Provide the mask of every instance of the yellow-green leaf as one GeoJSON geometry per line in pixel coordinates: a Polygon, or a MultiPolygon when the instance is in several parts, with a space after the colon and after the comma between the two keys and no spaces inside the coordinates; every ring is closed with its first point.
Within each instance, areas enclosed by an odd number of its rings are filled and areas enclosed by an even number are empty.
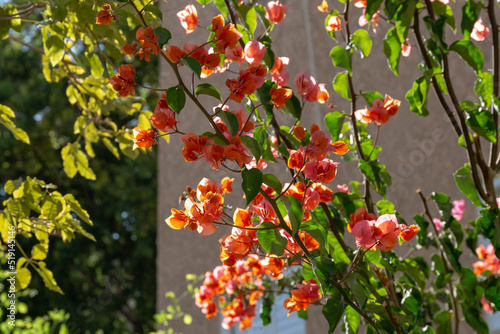
{"type": "Polygon", "coordinates": [[[16,278],[15,281],[15,285],[16,291],[19,291],[24,289],[29,285],[32,276],[30,271],[26,268],[22,268],[17,270],[16,278]]]}
{"type": "Polygon", "coordinates": [[[46,243],[40,243],[33,246],[31,253],[32,259],[37,260],[43,260],[47,257],[48,249],[49,245],[46,243]]]}

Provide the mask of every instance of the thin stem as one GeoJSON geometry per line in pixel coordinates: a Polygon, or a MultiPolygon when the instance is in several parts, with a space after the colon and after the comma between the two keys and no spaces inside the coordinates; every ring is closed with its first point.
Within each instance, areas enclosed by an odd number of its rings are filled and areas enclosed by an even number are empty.
{"type": "Polygon", "coordinates": [[[34,46],[31,45],[11,35],[10,34],[8,38],[11,40],[19,43],[40,54],[43,55],[45,54],[43,50],[34,46]]]}
{"type": "Polygon", "coordinates": [[[140,87],[150,90],[154,91],[158,91],[165,92],[166,90],[167,89],[159,88],[153,88],[141,85],[136,83],[135,85],[139,87],[140,87]]]}
{"type": "MultiPolygon", "coordinates": [[[[453,309],[455,314],[455,334],[459,334],[459,325],[460,323],[458,313],[458,307],[453,292],[453,287],[450,279],[448,285],[451,300],[453,309]]],[[[424,207],[425,213],[429,219],[433,229],[436,239],[439,239],[439,233],[433,221],[432,215],[430,213],[427,203],[427,198],[423,195],[421,190],[419,188],[417,192],[422,202],[424,207]]],[[[442,260],[446,274],[449,272],[448,262],[447,262],[440,242],[438,241],[440,256],[442,260]]]]}
{"type": "Polygon", "coordinates": [[[377,129],[375,138],[372,149],[369,155],[368,156],[368,160],[370,160],[372,154],[376,146],[378,139],[380,128],[380,124],[377,124],[377,129]]]}
{"type": "Polygon", "coordinates": [[[389,316],[391,322],[394,326],[397,334],[402,334],[402,332],[397,322],[397,321],[392,312],[389,305],[388,304],[384,302],[383,305],[383,306],[386,310],[389,316]]]}
{"type": "Polygon", "coordinates": [[[349,249],[347,245],[345,243],[337,228],[335,224],[335,222],[328,207],[326,203],[320,203],[320,205],[323,210],[324,211],[329,223],[330,229],[334,234],[345,253],[349,253],[349,249]]]}
{"type": "MultiPolygon", "coordinates": [[[[451,123],[454,130],[458,137],[462,134],[459,126],[453,113],[444,97],[443,93],[440,88],[435,75],[431,79],[433,88],[451,123]]],[[[420,30],[419,12],[415,9],[414,18],[414,31],[417,41],[417,43],[425,63],[428,69],[432,69],[432,64],[427,52],[420,30]]]]}

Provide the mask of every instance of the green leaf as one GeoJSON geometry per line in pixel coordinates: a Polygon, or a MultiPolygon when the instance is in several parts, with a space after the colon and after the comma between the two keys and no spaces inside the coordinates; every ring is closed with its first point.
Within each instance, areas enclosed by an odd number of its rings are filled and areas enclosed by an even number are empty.
{"type": "Polygon", "coordinates": [[[143,11],[149,12],[153,14],[161,21],[163,20],[163,15],[160,9],[156,6],[152,4],[149,4],[143,7],[143,11]]]}
{"type": "Polygon", "coordinates": [[[401,55],[401,43],[397,34],[397,30],[393,26],[387,33],[384,39],[384,52],[387,58],[388,63],[390,68],[396,76],[399,76],[398,68],[401,55]]]}
{"type": "Polygon", "coordinates": [[[246,200],[246,206],[256,197],[260,190],[263,180],[263,175],[261,171],[257,168],[253,168],[249,170],[245,168],[242,172],[242,177],[243,181],[242,184],[242,188],[245,194],[246,200]]]}
{"type": "Polygon", "coordinates": [[[238,7],[238,12],[241,13],[245,23],[248,28],[248,29],[253,36],[253,34],[257,26],[257,14],[256,9],[252,7],[247,5],[242,5],[238,7]]]}
{"type": "Polygon", "coordinates": [[[64,194],[64,199],[71,209],[75,214],[89,225],[93,225],[89,215],[87,211],[81,207],[80,203],[76,200],[72,194],[66,194],[65,196],[64,194]]]}
{"type": "Polygon", "coordinates": [[[451,311],[445,310],[442,311],[434,315],[433,319],[436,324],[438,325],[437,328],[437,334],[447,334],[452,333],[451,318],[451,311]]]}
{"type": "Polygon", "coordinates": [[[493,84],[493,77],[491,73],[487,72],[483,72],[479,74],[474,86],[474,92],[479,98],[481,102],[482,107],[486,108],[490,107],[493,100],[494,95],[493,84]]]}
{"type": "Polygon", "coordinates": [[[438,1],[434,1],[432,4],[433,10],[434,8],[434,14],[437,16],[446,18],[445,19],[445,23],[449,25],[454,31],[456,31],[455,20],[451,7],[438,1]]]}
{"type": "Polygon", "coordinates": [[[302,221],[303,216],[302,205],[301,201],[296,198],[292,196],[282,196],[282,200],[286,207],[290,221],[292,230],[292,238],[296,234],[302,221]]]}
{"type": "Polygon", "coordinates": [[[320,287],[322,294],[326,295],[329,290],[331,276],[337,274],[338,270],[332,258],[324,257],[324,256],[320,256],[315,259],[315,266],[313,267],[313,271],[316,278],[320,287]]]}
{"type": "Polygon", "coordinates": [[[333,86],[334,90],[338,93],[344,98],[348,100],[351,100],[351,96],[348,85],[348,78],[346,73],[339,72],[335,77],[333,82],[333,86]]]}
{"type": "Polygon", "coordinates": [[[365,100],[367,104],[371,107],[373,103],[377,98],[381,100],[382,101],[384,101],[384,97],[378,92],[365,92],[361,94],[365,100]]]}
{"type": "Polygon", "coordinates": [[[222,98],[220,93],[218,89],[210,84],[206,83],[202,83],[197,86],[195,92],[196,95],[208,95],[213,97],[221,101],[222,103],[222,98]]]}
{"type": "MultiPolygon", "coordinates": [[[[327,233],[327,241],[330,249],[329,253],[332,257],[337,267],[342,271],[347,270],[347,268],[351,263],[351,262],[347,254],[342,247],[340,243],[333,233],[327,233]]],[[[322,225],[316,223],[320,226],[322,225]]],[[[324,226],[323,229],[324,231],[324,226]]]]}
{"type": "Polygon", "coordinates": [[[345,325],[345,333],[348,334],[357,334],[360,323],[360,317],[358,313],[349,305],[347,305],[345,309],[343,320],[345,325]]]}
{"type": "Polygon", "coordinates": [[[302,222],[300,226],[300,231],[305,231],[321,245],[326,245],[327,241],[327,233],[323,227],[323,226],[315,222],[315,221],[310,220],[308,221],[302,222]]]}
{"type": "Polygon", "coordinates": [[[106,148],[114,155],[116,159],[120,159],[120,156],[118,150],[112,143],[108,138],[103,138],[102,141],[106,148]]]}
{"type": "Polygon", "coordinates": [[[411,312],[415,317],[417,317],[422,306],[422,298],[420,292],[416,289],[407,289],[409,290],[405,290],[405,293],[401,302],[407,310],[411,312]]]}
{"type": "Polygon", "coordinates": [[[474,205],[478,207],[482,207],[483,205],[478,195],[475,185],[470,176],[470,164],[466,163],[463,167],[459,168],[454,175],[455,181],[459,189],[474,205]]]}
{"type": "Polygon", "coordinates": [[[44,47],[45,51],[45,55],[49,57],[50,62],[52,66],[56,66],[62,59],[64,54],[65,49],[65,45],[61,38],[56,35],[52,35],[52,36],[48,38],[45,42],[44,47]]]}
{"type": "Polygon", "coordinates": [[[227,8],[225,4],[224,0],[214,0],[214,2],[218,10],[222,13],[225,18],[227,18],[229,17],[227,8]]]}
{"type": "Polygon", "coordinates": [[[232,112],[224,110],[219,110],[218,115],[222,120],[230,132],[231,136],[235,136],[238,132],[239,127],[239,123],[237,117],[232,112]]]}
{"type": "Polygon", "coordinates": [[[271,101],[271,96],[269,92],[270,92],[271,88],[276,86],[277,85],[270,80],[268,80],[257,90],[261,103],[262,103],[267,115],[267,122],[265,123],[269,124],[273,116],[273,107],[271,103],[267,103],[271,101]]]}
{"type": "Polygon", "coordinates": [[[48,243],[43,244],[41,243],[34,245],[31,252],[31,255],[32,259],[37,260],[43,260],[47,257],[48,249],[49,246],[48,243]]]}
{"type": "Polygon", "coordinates": [[[464,39],[468,41],[470,38],[470,34],[476,21],[477,21],[479,17],[480,11],[485,4],[481,1],[477,3],[473,0],[467,0],[466,4],[462,8],[462,15],[461,28],[464,39]]]}
{"type": "Polygon", "coordinates": [[[45,263],[41,261],[39,262],[38,263],[38,268],[36,268],[36,270],[42,278],[46,287],[51,290],[57,292],[61,294],[63,294],[62,290],[60,288],[54,278],[53,275],[52,271],[47,268],[45,263]]]}
{"type": "Polygon", "coordinates": [[[298,98],[293,94],[290,99],[285,102],[285,106],[282,110],[293,116],[296,121],[298,121],[301,119],[301,115],[302,109],[301,104],[298,98]]]}
{"type": "Polygon", "coordinates": [[[77,169],[81,176],[87,179],[91,180],[95,180],[96,176],[92,170],[89,166],[89,162],[87,157],[85,153],[81,150],[76,150],[75,157],[75,162],[77,169]]]}
{"type": "Polygon", "coordinates": [[[379,210],[378,215],[389,214],[394,214],[395,212],[395,208],[393,203],[387,200],[381,200],[377,202],[376,205],[379,210]]]}
{"type": "Polygon", "coordinates": [[[367,21],[370,21],[371,17],[379,10],[383,0],[367,0],[366,10],[366,14],[365,14],[367,21]]]}
{"type": "Polygon", "coordinates": [[[344,305],[343,298],[337,291],[332,297],[328,299],[325,305],[322,310],[322,312],[328,322],[329,326],[328,333],[329,334],[333,333],[338,324],[341,319],[344,312],[344,305]]]}
{"type": "Polygon", "coordinates": [[[325,118],[325,122],[332,136],[332,141],[338,141],[342,130],[342,126],[346,115],[343,113],[335,111],[336,112],[331,112],[326,115],[325,118]]]}
{"type": "Polygon", "coordinates": [[[51,220],[57,217],[59,214],[63,209],[63,205],[60,198],[56,196],[50,195],[46,195],[42,203],[41,208],[41,214],[46,217],[46,218],[51,220]]]}
{"type": "Polygon", "coordinates": [[[483,70],[484,59],[481,50],[475,46],[472,42],[464,40],[458,40],[452,44],[449,48],[452,51],[456,52],[477,74],[481,73],[483,70]]]}
{"type": "Polygon", "coordinates": [[[482,334],[488,334],[490,333],[488,325],[482,317],[481,313],[479,312],[478,308],[474,307],[469,307],[465,305],[462,310],[467,323],[474,329],[475,333],[482,334]]]}
{"type": "Polygon", "coordinates": [[[367,57],[370,53],[372,45],[372,42],[369,35],[367,31],[363,29],[359,29],[352,34],[352,42],[354,45],[357,51],[361,54],[361,58],[367,57]]]}
{"type": "Polygon", "coordinates": [[[170,88],[166,90],[166,97],[167,103],[178,115],[180,112],[184,107],[186,102],[186,98],[185,93],[182,86],[178,85],[170,88]]]}
{"type": "Polygon", "coordinates": [[[371,161],[367,162],[361,159],[358,166],[361,171],[367,178],[373,186],[375,190],[385,198],[385,191],[387,186],[391,184],[391,179],[389,175],[386,171],[386,167],[384,165],[380,164],[376,161],[371,161]]]}
{"type": "Polygon", "coordinates": [[[158,45],[161,49],[172,37],[170,31],[165,28],[161,27],[159,27],[154,30],[155,35],[159,37],[158,41],[158,45]]]}
{"type": "Polygon", "coordinates": [[[240,136],[241,141],[243,145],[249,149],[254,156],[257,162],[258,162],[261,156],[261,152],[260,147],[258,143],[254,138],[247,136],[243,135],[245,136],[240,136]]]}
{"type": "Polygon", "coordinates": [[[87,59],[89,63],[92,76],[96,77],[97,78],[101,77],[104,71],[104,68],[98,56],[94,53],[91,53],[86,55],[87,59]]]}
{"type": "Polygon", "coordinates": [[[351,74],[352,76],[352,53],[344,48],[339,46],[336,46],[331,50],[330,55],[332,59],[334,65],[337,66],[341,67],[347,70],[350,76],[351,74]]]}
{"type": "Polygon", "coordinates": [[[195,0],[204,6],[212,2],[212,0],[195,0]]]}
{"type": "Polygon", "coordinates": [[[416,2],[417,1],[411,0],[409,1],[405,1],[401,3],[396,14],[396,24],[397,34],[401,42],[405,41],[407,37],[408,33],[413,18],[416,2]]]}
{"type": "Polygon", "coordinates": [[[278,228],[272,228],[277,226],[271,222],[264,222],[259,225],[259,228],[256,232],[257,237],[261,245],[268,253],[278,255],[276,256],[281,256],[284,254],[284,250],[287,244],[287,239],[280,234],[278,228]]]}
{"type": "Polygon", "coordinates": [[[467,115],[467,119],[466,121],[467,125],[479,135],[491,142],[496,143],[497,140],[496,137],[495,125],[492,114],[488,111],[468,110],[470,111],[466,111],[467,115]]]}
{"type": "Polygon", "coordinates": [[[32,277],[31,273],[28,268],[19,268],[21,269],[17,269],[17,272],[15,282],[15,287],[16,291],[19,291],[24,289],[28,286],[30,282],[32,277]]]}
{"type": "Polygon", "coordinates": [[[264,183],[273,189],[276,193],[280,194],[282,192],[283,188],[283,187],[280,181],[277,177],[272,174],[264,174],[263,177],[263,183],[264,183]]]}
{"type": "Polygon", "coordinates": [[[427,109],[427,97],[429,89],[430,84],[428,78],[424,76],[420,76],[414,83],[412,89],[409,90],[406,95],[406,98],[410,104],[410,110],[414,112],[423,117],[428,116],[429,112],[427,109]]]}
{"type": "Polygon", "coordinates": [[[180,60],[180,64],[181,63],[187,66],[196,74],[199,79],[200,77],[202,68],[200,63],[196,58],[189,56],[190,57],[185,57],[180,60]]]}

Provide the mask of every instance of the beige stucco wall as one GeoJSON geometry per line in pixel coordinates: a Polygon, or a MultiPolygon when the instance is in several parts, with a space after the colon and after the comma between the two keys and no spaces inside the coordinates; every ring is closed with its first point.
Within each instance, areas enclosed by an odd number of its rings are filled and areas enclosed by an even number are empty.
{"type": "MultiPolygon", "coordinates": [[[[409,38],[414,48],[410,57],[401,59],[399,79],[388,68],[383,50],[382,40],[388,27],[382,23],[377,33],[369,32],[374,41],[371,56],[362,60],[355,52],[353,63],[355,91],[378,91],[401,100],[402,104],[398,114],[382,127],[379,140],[383,150],[379,157],[382,163],[386,164],[395,181],[388,193],[388,199],[394,202],[398,211],[410,222],[413,215],[421,212],[421,203],[415,192],[419,187],[427,195],[434,191],[447,193],[454,199],[463,198],[455,186],[452,175],[465,161],[465,151],[457,148],[457,137],[451,128],[432,90],[429,94],[428,108],[431,114],[428,118],[422,118],[412,113],[405,99],[406,92],[420,73],[414,64],[419,61],[415,39],[409,38]]],[[[205,176],[219,182],[226,174],[225,170],[218,172],[210,169],[203,161],[186,163],[180,153],[182,146],[179,138],[174,136],[170,144],[162,143],[159,148],[159,169],[157,263],[157,310],[164,309],[168,301],[163,297],[166,291],[182,292],[185,286],[185,273],[201,274],[219,264],[219,249],[217,239],[222,235],[222,231],[208,237],[202,237],[195,232],[171,230],[163,221],[169,216],[171,207],[179,208],[178,197],[187,185],[195,186],[205,176]]],[[[339,110],[349,111],[349,105],[334,92],[330,83],[338,71],[332,64],[328,52],[337,44],[324,31],[324,14],[317,11],[316,6],[321,1],[291,0],[286,2],[291,4],[284,22],[279,24],[272,33],[274,41],[273,50],[276,56],[288,56],[290,60],[289,70],[291,79],[290,87],[294,88],[293,77],[302,70],[312,75],[320,82],[326,83],[331,95],[330,100],[339,110]]],[[[202,25],[209,26],[211,19],[216,13],[215,6],[211,4],[204,9],[194,1],[179,0],[162,3],[165,27],[175,36],[170,43],[182,47],[185,38],[194,43],[192,35],[186,36],[175,15],[180,10],[188,3],[194,3],[198,10],[202,25]]],[[[218,333],[219,319],[206,320],[192,301],[183,302],[183,308],[196,319],[191,326],[176,325],[176,331],[187,333],[218,333]]],[[[451,55],[453,76],[457,92],[462,99],[468,98],[474,100],[472,89],[471,70],[455,56],[451,55]]],[[[207,123],[189,101],[180,116],[180,130],[200,133],[209,130],[207,123]]],[[[330,110],[324,105],[308,103],[305,108],[303,125],[308,126],[321,120],[330,110]]],[[[340,162],[338,178],[331,185],[346,183],[353,179],[362,180],[354,162],[340,162]]],[[[308,333],[325,333],[328,326],[318,307],[311,315],[307,325],[308,333]]],[[[161,62],[161,87],[169,87],[175,84],[175,79],[168,70],[165,63],[161,62]]],[[[228,93],[223,81],[219,79],[216,85],[225,97],[228,93]]],[[[216,100],[209,97],[202,100],[210,110],[216,100]]],[[[355,29],[360,9],[352,9],[356,14],[352,16],[355,29]]],[[[364,107],[364,100],[359,99],[358,109],[364,107]]],[[[408,249],[400,248],[397,253],[405,254],[408,249]]],[[[491,60],[485,59],[485,68],[489,66],[491,60]]],[[[469,210],[469,218],[475,214],[469,210]]],[[[189,82],[190,75],[184,77],[189,82]]],[[[371,126],[373,134],[376,126],[371,126]]]]}

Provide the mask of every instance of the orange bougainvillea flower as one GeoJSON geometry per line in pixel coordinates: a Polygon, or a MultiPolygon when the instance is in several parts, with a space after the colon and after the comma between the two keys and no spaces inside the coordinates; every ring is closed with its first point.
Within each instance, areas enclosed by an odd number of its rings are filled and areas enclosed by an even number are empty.
{"type": "Polygon", "coordinates": [[[294,311],[305,310],[307,309],[309,305],[321,299],[323,297],[319,291],[319,287],[313,278],[312,280],[306,281],[304,279],[303,284],[297,284],[297,289],[291,291],[291,298],[287,298],[284,302],[284,308],[290,311],[288,314],[289,317],[294,311]]]}
{"type": "Polygon", "coordinates": [[[102,6],[103,10],[98,12],[98,13],[96,17],[96,24],[108,25],[110,24],[112,20],[117,20],[118,18],[116,14],[110,12],[111,8],[111,6],[107,3],[102,6]]]}
{"type": "Polygon", "coordinates": [[[337,16],[333,16],[329,18],[329,19],[326,26],[326,30],[330,32],[335,31],[340,31],[341,29],[341,21],[339,17],[337,16]]]}
{"type": "Polygon", "coordinates": [[[180,136],[180,139],[184,142],[184,147],[182,151],[182,154],[186,161],[195,161],[201,158],[203,154],[203,149],[207,142],[209,137],[203,136],[199,137],[199,136],[193,133],[187,133],[180,136]]]}
{"type": "Polygon", "coordinates": [[[244,146],[243,146],[241,142],[241,138],[236,136],[230,139],[230,144],[225,147],[224,152],[224,157],[229,160],[235,161],[239,166],[241,168],[243,164],[247,164],[251,162],[252,158],[253,157],[245,153],[249,150],[244,146]]]}
{"type": "Polygon", "coordinates": [[[306,135],[306,133],[304,127],[298,126],[294,126],[293,132],[296,138],[300,140],[304,139],[306,135]]]}
{"type": "Polygon", "coordinates": [[[320,93],[319,97],[317,101],[321,104],[323,104],[327,102],[329,98],[329,94],[327,90],[326,89],[325,84],[321,83],[322,84],[318,84],[319,90],[320,88],[320,93]]]}
{"type": "Polygon", "coordinates": [[[328,4],[326,0],[323,0],[321,4],[317,7],[320,12],[327,12],[329,8],[328,4]]]}
{"type": "Polygon", "coordinates": [[[222,14],[213,18],[212,23],[212,30],[214,33],[215,47],[215,51],[220,54],[225,54],[225,49],[229,47],[231,49],[237,45],[238,41],[243,35],[237,30],[233,24],[225,25],[224,20],[222,14]]]}
{"type": "Polygon", "coordinates": [[[285,103],[290,99],[293,94],[292,90],[288,88],[278,88],[274,87],[270,89],[271,100],[272,104],[278,109],[285,107],[285,103]]]}
{"type": "Polygon", "coordinates": [[[118,92],[120,97],[124,97],[130,94],[135,94],[134,84],[135,84],[134,78],[136,73],[133,67],[134,66],[130,64],[128,65],[123,64],[119,66],[119,73],[113,77],[108,79],[109,83],[112,85],[114,90],[118,92]]]}
{"type": "Polygon", "coordinates": [[[150,53],[154,53],[156,55],[162,51],[158,45],[159,36],[156,36],[153,28],[149,27],[143,28],[145,27],[140,27],[136,33],[136,38],[139,42],[141,44],[142,48],[135,53],[139,55],[141,60],[144,59],[149,62],[150,60],[150,53]]]}
{"type": "Polygon", "coordinates": [[[173,62],[177,62],[184,57],[185,54],[184,54],[183,50],[176,46],[169,46],[165,51],[166,54],[169,59],[173,62]]]}
{"type": "Polygon", "coordinates": [[[401,102],[401,101],[392,98],[388,95],[385,95],[384,101],[378,98],[374,100],[371,108],[369,109],[367,108],[355,111],[355,115],[357,119],[364,123],[368,123],[375,122],[380,124],[384,124],[388,121],[390,117],[394,116],[398,112],[401,102]]]}
{"type": "Polygon", "coordinates": [[[282,22],[286,15],[285,12],[289,5],[285,5],[281,4],[279,0],[277,1],[269,1],[266,7],[266,18],[275,23],[279,23],[282,22]]]}
{"type": "Polygon", "coordinates": [[[271,70],[270,71],[271,77],[273,82],[275,82],[280,86],[285,86],[288,84],[289,78],[289,74],[287,70],[286,71],[286,67],[289,63],[289,58],[287,57],[275,57],[275,61],[271,70]]]}
{"type": "Polygon", "coordinates": [[[134,150],[139,147],[144,148],[150,148],[153,144],[157,144],[157,133],[152,129],[148,129],[146,130],[140,127],[136,127],[133,129],[133,133],[134,137],[132,139],[134,143],[133,147],[133,151],[134,150]]]}
{"type": "Polygon", "coordinates": [[[199,23],[199,20],[197,15],[197,11],[194,5],[187,5],[184,10],[178,12],[177,15],[180,21],[182,27],[186,30],[186,34],[188,34],[194,31],[196,27],[199,23]]]}
{"type": "Polygon", "coordinates": [[[181,229],[188,225],[190,221],[190,219],[188,215],[183,211],[182,211],[172,208],[171,211],[172,215],[168,218],[165,221],[167,225],[173,229],[181,229]]]}
{"type": "Polygon", "coordinates": [[[131,55],[135,53],[137,48],[137,43],[135,42],[131,44],[125,44],[121,49],[123,53],[127,55],[131,55]]]}
{"type": "Polygon", "coordinates": [[[408,241],[412,239],[420,230],[420,228],[413,224],[409,226],[408,226],[404,224],[400,224],[400,236],[403,241],[408,241]]]}
{"type": "Polygon", "coordinates": [[[158,101],[153,114],[150,118],[151,125],[159,130],[167,133],[170,129],[175,128],[177,123],[179,123],[175,118],[176,114],[169,106],[166,101],[166,95],[167,94],[163,93],[158,101]]]}

